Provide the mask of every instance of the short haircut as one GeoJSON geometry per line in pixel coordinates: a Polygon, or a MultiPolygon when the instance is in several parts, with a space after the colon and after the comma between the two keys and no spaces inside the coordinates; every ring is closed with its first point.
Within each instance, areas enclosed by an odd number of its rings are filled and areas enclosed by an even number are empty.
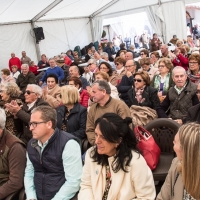
{"type": "Polygon", "coordinates": [[[94,74],[95,75],[95,79],[97,75],[101,75],[104,80],[108,82],[109,82],[109,75],[108,74],[104,72],[99,71],[94,74]]]}
{"type": "Polygon", "coordinates": [[[112,76],[113,72],[111,65],[107,62],[101,62],[99,66],[99,71],[102,64],[103,66],[103,64],[107,66],[106,67],[110,70],[107,72],[109,76],[112,76]]]}
{"type": "Polygon", "coordinates": [[[43,56],[46,57],[46,56],[47,55],[43,54],[40,56],[43,57],[43,56]]]}
{"type": "Polygon", "coordinates": [[[124,65],[123,66],[125,65],[126,61],[126,60],[120,57],[117,57],[117,59],[116,57],[114,61],[116,65],[117,62],[124,65]]]}
{"type": "Polygon", "coordinates": [[[171,59],[167,58],[161,58],[158,63],[160,64],[162,61],[169,70],[171,73],[171,71],[173,67],[173,63],[172,65],[171,59]]]}
{"type": "Polygon", "coordinates": [[[162,44],[161,47],[164,47],[168,49],[169,48],[167,44],[162,44]]]}
{"type": "Polygon", "coordinates": [[[160,57],[159,53],[156,51],[152,52],[151,55],[153,55],[157,58],[159,59],[160,57]]]}
{"type": "Polygon", "coordinates": [[[101,91],[105,90],[107,95],[108,93],[110,96],[111,93],[111,89],[108,83],[109,82],[107,82],[103,80],[98,80],[94,82],[92,86],[97,85],[98,85],[98,89],[101,91]]]}
{"type": "Polygon", "coordinates": [[[73,67],[76,72],[77,70],[80,75],[80,71],[78,66],[74,65],[70,66],[71,69],[73,67]]]}
{"type": "Polygon", "coordinates": [[[184,44],[182,44],[181,47],[185,48],[188,54],[190,51],[190,47],[188,45],[184,44]]]}
{"type": "Polygon", "coordinates": [[[23,68],[28,68],[29,70],[29,65],[27,64],[22,64],[21,66],[21,70],[23,68]]]}
{"type": "Polygon", "coordinates": [[[1,108],[0,109],[0,129],[4,130],[3,129],[5,128],[6,118],[5,110],[1,108]]]}
{"type": "Polygon", "coordinates": [[[21,93],[20,89],[16,83],[14,82],[9,82],[2,85],[4,87],[5,93],[11,97],[11,98],[15,98],[19,97],[21,93]]]}
{"type": "Polygon", "coordinates": [[[148,87],[150,84],[150,79],[149,74],[145,71],[139,71],[137,72],[133,75],[135,79],[136,74],[137,75],[141,76],[143,80],[146,84],[148,87]]]}
{"type": "Polygon", "coordinates": [[[57,85],[58,83],[58,77],[54,74],[48,74],[46,80],[47,83],[47,79],[50,78],[54,78],[54,79],[57,85]]]}
{"type": "Polygon", "coordinates": [[[14,68],[18,69],[18,67],[16,65],[12,65],[11,68],[14,68]]]}
{"type": "Polygon", "coordinates": [[[67,86],[62,86],[61,89],[61,95],[62,103],[65,105],[71,105],[79,102],[80,100],[80,95],[78,89],[76,87],[69,85],[65,85],[67,86]]]}
{"type": "Polygon", "coordinates": [[[97,64],[97,63],[96,59],[89,59],[88,62],[89,63],[97,64]]]}
{"type": "Polygon", "coordinates": [[[141,53],[142,52],[146,55],[147,55],[148,58],[149,56],[149,51],[147,49],[143,49],[139,52],[141,53]]]}
{"type": "Polygon", "coordinates": [[[2,69],[1,72],[5,75],[9,76],[10,74],[10,70],[6,68],[2,69]]]}
{"type": "Polygon", "coordinates": [[[186,76],[186,72],[184,68],[180,66],[177,66],[173,68],[172,72],[172,76],[174,76],[176,71],[182,71],[186,76]]]}
{"type": "Polygon", "coordinates": [[[145,58],[140,59],[140,63],[141,67],[143,65],[150,65],[151,64],[150,60],[151,59],[147,57],[145,58]]]}
{"type": "Polygon", "coordinates": [[[123,52],[125,54],[128,52],[125,50],[120,50],[120,51],[119,55],[120,54],[123,52]]]}
{"type": "Polygon", "coordinates": [[[35,84],[29,84],[28,83],[27,88],[30,87],[31,87],[33,93],[34,91],[37,95],[39,99],[40,98],[42,97],[42,88],[39,86],[35,84]]]}
{"type": "Polygon", "coordinates": [[[52,123],[52,128],[55,129],[57,125],[57,114],[55,109],[49,106],[39,106],[35,108],[34,108],[31,113],[40,112],[41,114],[41,119],[45,122],[51,121],[52,123]]]}
{"type": "Polygon", "coordinates": [[[109,53],[103,52],[102,51],[101,56],[107,57],[108,58],[109,57],[108,54],[109,53]]]}
{"type": "Polygon", "coordinates": [[[121,43],[120,45],[120,49],[126,48],[125,47],[125,43],[121,43]]]}
{"type": "Polygon", "coordinates": [[[200,54],[194,53],[195,54],[191,54],[189,57],[189,61],[192,60],[194,60],[198,62],[198,65],[200,65],[200,54]]]}
{"type": "Polygon", "coordinates": [[[49,61],[52,60],[56,62],[55,58],[49,58],[49,61]]]}
{"type": "Polygon", "coordinates": [[[83,87],[82,86],[82,82],[80,78],[76,77],[69,77],[68,79],[68,83],[70,81],[74,81],[75,86],[76,85],[79,85],[79,88],[83,87]]]}

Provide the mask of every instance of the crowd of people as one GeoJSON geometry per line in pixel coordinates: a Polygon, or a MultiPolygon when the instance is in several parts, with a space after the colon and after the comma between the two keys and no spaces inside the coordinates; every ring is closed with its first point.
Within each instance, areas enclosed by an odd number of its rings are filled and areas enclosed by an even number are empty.
{"type": "Polygon", "coordinates": [[[80,56],[80,52],[71,50],[49,59],[43,53],[37,66],[23,50],[21,60],[12,53],[8,63],[8,67],[1,69],[0,102],[0,152],[1,156],[0,171],[0,199],[4,199],[8,196],[24,187],[27,199],[50,200],[67,199],[93,200],[136,199],[157,200],[180,199],[200,199],[199,180],[200,175],[198,171],[200,146],[200,103],[200,56],[199,51],[193,51],[189,41],[186,43],[173,37],[175,48],[173,52],[169,50],[169,46],[161,42],[154,33],[150,51],[148,45],[141,49],[139,55],[134,51],[134,46],[122,42],[116,52],[113,42],[108,42],[104,49],[100,44],[98,48],[92,47],[87,49],[87,54],[80,56]],[[151,120],[156,118],[169,118],[182,125],[174,140],[174,149],[177,155],[173,162],[166,180],[157,197],[152,173],[145,160],[137,148],[137,142],[131,124],[144,126],[151,120]],[[85,152],[82,147],[85,140],[89,141],[90,148],[85,152]],[[152,117],[144,120],[139,116],[147,114],[152,117]]]}

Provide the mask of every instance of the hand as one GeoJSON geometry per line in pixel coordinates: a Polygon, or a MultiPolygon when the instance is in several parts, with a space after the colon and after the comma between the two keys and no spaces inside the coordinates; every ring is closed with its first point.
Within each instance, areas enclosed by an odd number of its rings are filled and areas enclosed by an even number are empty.
{"type": "Polygon", "coordinates": [[[43,82],[41,81],[40,80],[39,85],[42,86],[43,82]]]}
{"type": "Polygon", "coordinates": [[[14,115],[16,115],[17,112],[21,109],[23,105],[19,106],[15,100],[12,100],[11,103],[9,103],[5,104],[6,109],[11,113],[14,115]]]}
{"type": "Polygon", "coordinates": [[[176,119],[178,120],[173,120],[175,121],[181,125],[183,124],[182,120],[180,119],[176,119]]]}
{"type": "Polygon", "coordinates": [[[56,97],[57,101],[60,101],[58,102],[62,103],[61,95],[59,94],[57,94],[56,97]]]}
{"type": "Polygon", "coordinates": [[[46,98],[48,94],[47,86],[43,86],[45,87],[42,89],[43,96],[46,98]]]}

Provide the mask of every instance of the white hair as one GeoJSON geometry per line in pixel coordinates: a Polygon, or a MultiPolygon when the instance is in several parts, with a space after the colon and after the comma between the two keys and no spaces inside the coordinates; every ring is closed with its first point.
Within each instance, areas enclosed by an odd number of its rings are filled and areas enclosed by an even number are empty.
{"type": "Polygon", "coordinates": [[[177,66],[173,68],[172,72],[172,76],[174,76],[176,70],[177,71],[182,71],[185,75],[186,73],[186,72],[184,68],[180,66],[177,66]]]}
{"type": "Polygon", "coordinates": [[[109,53],[103,52],[102,51],[101,56],[107,57],[108,58],[109,57],[108,54],[109,53]]]}
{"type": "Polygon", "coordinates": [[[21,68],[24,67],[29,69],[29,65],[27,64],[23,64],[22,63],[21,68]]]}
{"type": "Polygon", "coordinates": [[[42,95],[42,88],[39,86],[35,84],[28,84],[27,87],[31,87],[32,88],[32,92],[35,92],[38,96],[40,99],[42,95]]]}
{"type": "Polygon", "coordinates": [[[4,129],[5,127],[6,119],[6,115],[4,109],[0,108],[0,129],[4,129]]]}
{"type": "Polygon", "coordinates": [[[96,59],[90,59],[89,58],[88,63],[92,63],[97,64],[97,63],[96,59]]]}

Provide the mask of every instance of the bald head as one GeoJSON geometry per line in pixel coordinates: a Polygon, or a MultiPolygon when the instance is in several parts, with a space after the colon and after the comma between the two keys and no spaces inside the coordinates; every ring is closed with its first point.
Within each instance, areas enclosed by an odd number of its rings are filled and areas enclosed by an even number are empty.
{"type": "Polygon", "coordinates": [[[80,76],[79,73],[79,68],[76,66],[71,66],[69,69],[69,73],[71,77],[79,77],[80,76]]]}
{"type": "Polygon", "coordinates": [[[133,60],[133,53],[131,52],[127,52],[125,55],[125,57],[126,61],[131,60],[133,60]]]}

